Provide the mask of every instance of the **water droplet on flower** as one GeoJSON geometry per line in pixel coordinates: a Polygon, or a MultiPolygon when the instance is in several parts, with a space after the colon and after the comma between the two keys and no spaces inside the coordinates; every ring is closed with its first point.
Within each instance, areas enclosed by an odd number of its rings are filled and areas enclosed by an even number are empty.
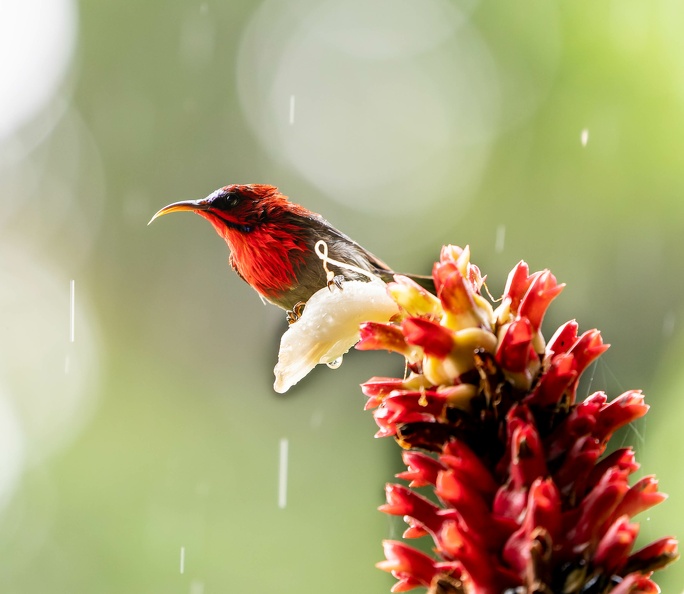
{"type": "Polygon", "coordinates": [[[327,363],[326,365],[331,369],[336,369],[340,367],[343,361],[343,356],[340,356],[334,360],[327,363]]]}

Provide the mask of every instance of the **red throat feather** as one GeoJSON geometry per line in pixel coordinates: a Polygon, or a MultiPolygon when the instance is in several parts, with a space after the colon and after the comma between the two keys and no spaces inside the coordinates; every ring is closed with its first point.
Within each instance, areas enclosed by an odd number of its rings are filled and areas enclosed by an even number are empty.
{"type": "Polygon", "coordinates": [[[259,293],[268,298],[276,298],[288,291],[296,282],[296,271],[305,261],[308,246],[301,234],[301,228],[277,216],[273,223],[269,220],[258,224],[246,231],[229,226],[223,218],[210,211],[201,211],[197,213],[210,221],[217,232],[226,242],[231,252],[231,263],[241,277],[259,293]]]}

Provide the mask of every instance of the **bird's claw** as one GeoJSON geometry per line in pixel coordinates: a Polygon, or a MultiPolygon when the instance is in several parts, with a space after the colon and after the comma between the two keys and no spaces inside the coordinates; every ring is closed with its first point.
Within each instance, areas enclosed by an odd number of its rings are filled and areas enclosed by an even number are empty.
{"type": "Polygon", "coordinates": [[[301,301],[296,303],[291,311],[287,311],[286,315],[287,319],[289,325],[291,325],[297,321],[301,316],[303,312],[305,306],[305,302],[301,301]]]}
{"type": "Polygon", "coordinates": [[[342,290],[342,285],[345,278],[343,275],[337,275],[327,282],[327,286],[330,291],[333,291],[333,286],[335,286],[340,290],[342,290]]]}

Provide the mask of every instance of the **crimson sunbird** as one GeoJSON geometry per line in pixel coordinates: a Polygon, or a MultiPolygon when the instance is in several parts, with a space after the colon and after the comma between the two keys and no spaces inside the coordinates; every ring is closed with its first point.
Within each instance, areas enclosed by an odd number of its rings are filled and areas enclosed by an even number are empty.
{"type": "MultiPolygon", "coordinates": [[[[159,216],[178,211],[192,211],[207,219],[230,248],[229,262],[236,273],[264,299],[288,311],[288,319],[295,319],[303,306],[314,293],[327,286],[331,288],[331,281],[314,247],[320,239],[326,243],[329,258],[363,269],[387,282],[395,274],[389,266],[333,226],[320,215],[290,201],[274,186],[258,184],[239,185],[235,184],[222,187],[203,199],[175,202],[160,209],[151,219],[150,223],[159,216]]],[[[342,287],[344,279],[368,281],[369,277],[350,269],[331,265],[335,270],[335,284],[342,287]]],[[[408,275],[421,285],[434,292],[434,285],[431,277],[408,275]]]]}

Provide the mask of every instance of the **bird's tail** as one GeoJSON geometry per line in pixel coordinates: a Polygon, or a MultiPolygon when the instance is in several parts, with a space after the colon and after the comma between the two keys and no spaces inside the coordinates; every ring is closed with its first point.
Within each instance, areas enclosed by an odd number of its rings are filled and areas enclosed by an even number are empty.
{"type": "Polygon", "coordinates": [[[414,281],[422,287],[431,293],[436,295],[436,290],[433,277],[431,276],[424,275],[406,274],[407,277],[414,281]]]}
{"type": "Polygon", "coordinates": [[[433,277],[431,276],[425,275],[407,274],[399,273],[389,270],[377,270],[376,273],[386,282],[392,282],[395,274],[400,274],[409,278],[428,291],[436,296],[436,290],[433,277]]]}

